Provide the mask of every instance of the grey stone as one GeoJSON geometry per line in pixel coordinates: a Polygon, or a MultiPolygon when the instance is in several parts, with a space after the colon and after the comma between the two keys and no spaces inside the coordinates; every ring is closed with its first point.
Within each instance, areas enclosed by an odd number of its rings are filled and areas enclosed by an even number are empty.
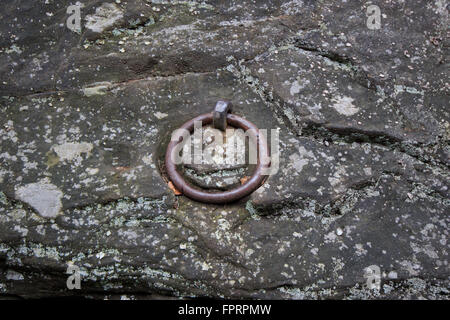
{"type": "MultiPolygon", "coordinates": [[[[189,297],[291,299],[447,299],[450,290],[448,261],[449,189],[449,142],[448,83],[446,68],[448,10],[443,0],[429,3],[380,1],[381,29],[367,29],[366,5],[357,2],[275,1],[127,1],[115,2],[91,1],[82,8],[82,32],[74,32],[66,27],[68,1],[30,4],[4,0],[0,24],[0,298],[74,296],[101,299],[151,299],[189,297]],[[164,170],[164,156],[172,131],[196,115],[212,111],[217,101],[231,100],[234,113],[249,120],[262,129],[276,129],[280,138],[278,156],[272,159],[273,172],[259,189],[244,199],[225,205],[206,205],[173,194],[164,170]],[[80,268],[81,290],[69,290],[66,285],[70,263],[80,268]],[[368,270],[380,270],[380,288],[368,288],[368,270]]],[[[251,165],[184,165],[185,179],[207,190],[229,190],[253,172],[251,165]]]]}

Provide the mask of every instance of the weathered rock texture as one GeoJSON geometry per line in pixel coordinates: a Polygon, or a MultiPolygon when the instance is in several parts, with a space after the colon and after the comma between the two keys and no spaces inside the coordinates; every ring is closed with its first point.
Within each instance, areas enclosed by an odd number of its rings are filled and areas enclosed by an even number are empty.
{"type": "MultiPolygon", "coordinates": [[[[64,296],[107,297],[121,295],[143,297],[310,298],[413,298],[448,299],[449,289],[448,241],[449,231],[449,154],[448,5],[446,1],[375,1],[382,11],[380,30],[368,29],[365,1],[136,1],[83,1],[79,34],[66,27],[68,1],[15,1],[3,1],[0,16],[0,297],[33,297],[64,296]],[[235,113],[249,119],[261,128],[278,129],[280,138],[279,169],[250,197],[229,205],[206,205],[175,196],[167,185],[161,164],[171,132],[193,116],[210,111],[218,99],[233,100],[235,113]],[[66,270],[69,263],[81,268],[81,290],[66,289],[66,270]],[[382,270],[380,290],[367,288],[365,268],[376,265],[382,270]]],[[[198,184],[208,187],[220,180],[220,173],[238,179],[242,171],[193,173],[198,184]]]]}

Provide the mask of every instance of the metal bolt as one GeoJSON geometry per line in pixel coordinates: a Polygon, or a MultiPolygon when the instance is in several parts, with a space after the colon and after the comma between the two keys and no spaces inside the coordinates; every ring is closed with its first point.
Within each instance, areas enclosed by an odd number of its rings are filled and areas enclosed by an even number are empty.
{"type": "Polygon", "coordinates": [[[227,126],[227,114],[232,112],[232,103],[228,101],[218,101],[213,112],[213,127],[222,131],[225,131],[227,126]]]}

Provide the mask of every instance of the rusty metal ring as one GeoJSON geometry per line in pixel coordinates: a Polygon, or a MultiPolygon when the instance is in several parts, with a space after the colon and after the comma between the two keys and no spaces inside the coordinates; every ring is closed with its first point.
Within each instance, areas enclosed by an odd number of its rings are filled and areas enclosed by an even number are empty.
{"type": "MultiPolygon", "coordinates": [[[[245,131],[250,129],[254,131],[258,144],[258,158],[256,168],[253,174],[243,185],[231,190],[220,192],[206,192],[195,188],[184,180],[184,178],[176,171],[176,166],[172,160],[172,155],[177,144],[181,142],[181,138],[177,141],[171,141],[168,146],[165,157],[165,163],[166,171],[173,184],[181,193],[190,198],[197,201],[206,203],[221,204],[235,201],[249,195],[263,184],[267,176],[262,173],[270,166],[268,155],[268,149],[266,139],[262,138],[258,128],[253,123],[234,114],[227,114],[227,123],[231,126],[243,129],[245,131]]],[[[206,113],[188,121],[179,128],[184,129],[192,133],[194,130],[194,121],[201,121],[203,126],[213,123],[213,113],[206,113]]]]}

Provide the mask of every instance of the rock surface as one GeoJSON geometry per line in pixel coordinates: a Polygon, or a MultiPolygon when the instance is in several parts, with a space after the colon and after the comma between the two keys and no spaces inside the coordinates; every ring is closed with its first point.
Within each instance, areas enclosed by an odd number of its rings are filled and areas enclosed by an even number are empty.
{"type": "MultiPolygon", "coordinates": [[[[427,298],[448,300],[450,285],[448,258],[449,216],[449,163],[448,4],[444,1],[377,1],[382,16],[380,29],[367,28],[367,4],[358,2],[275,1],[88,1],[81,8],[81,30],[77,33],[65,26],[71,1],[48,1],[38,4],[6,0],[3,5],[0,22],[0,298],[64,296],[111,298],[120,295],[135,298],[193,297],[313,299],[427,298]],[[194,116],[211,111],[217,100],[228,99],[235,105],[233,112],[280,136],[277,169],[254,194],[228,205],[205,205],[174,194],[168,186],[162,159],[172,131],[194,116]],[[66,285],[68,264],[80,267],[81,290],[69,290],[66,285]],[[368,287],[368,268],[380,270],[380,287],[368,287]]],[[[247,171],[234,167],[211,172],[196,166],[186,173],[199,186],[215,188],[234,186],[247,171]]]]}

